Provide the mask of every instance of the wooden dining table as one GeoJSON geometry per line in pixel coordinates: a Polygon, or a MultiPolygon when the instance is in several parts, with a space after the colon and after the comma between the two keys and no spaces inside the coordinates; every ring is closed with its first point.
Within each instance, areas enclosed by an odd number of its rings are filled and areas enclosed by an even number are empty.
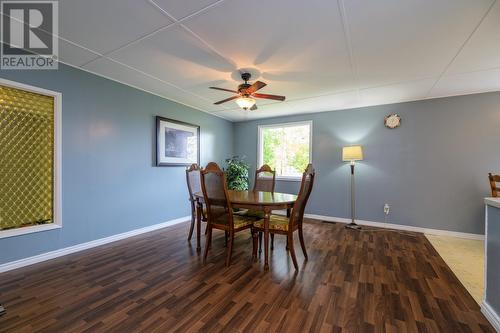
{"type": "MultiPolygon", "coordinates": [[[[265,262],[264,269],[269,270],[269,221],[272,210],[287,210],[287,215],[297,199],[297,195],[277,192],[247,191],[228,190],[228,199],[234,208],[241,208],[262,211],[264,216],[264,250],[265,262]]],[[[197,249],[201,251],[200,240],[202,213],[204,200],[202,191],[195,194],[197,205],[197,216],[196,221],[197,229],[197,249]]]]}

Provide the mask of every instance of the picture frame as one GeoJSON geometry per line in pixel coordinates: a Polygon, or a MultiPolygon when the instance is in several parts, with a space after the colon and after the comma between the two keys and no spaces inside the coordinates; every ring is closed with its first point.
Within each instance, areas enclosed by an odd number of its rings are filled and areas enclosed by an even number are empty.
{"type": "Polygon", "coordinates": [[[188,166],[194,163],[200,164],[200,126],[180,121],[159,116],[156,116],[156,166],[188,166]]]}

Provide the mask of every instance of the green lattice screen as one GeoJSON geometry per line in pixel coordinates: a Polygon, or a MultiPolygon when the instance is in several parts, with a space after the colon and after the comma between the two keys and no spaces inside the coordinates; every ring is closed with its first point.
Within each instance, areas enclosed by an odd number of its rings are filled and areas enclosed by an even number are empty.
{"type": "Polygon", "coordinates": [[[54,139],[54,97],[42,95],[18,89],[0,85],[0,230],[53,222],[53,173],[54,139]]]}

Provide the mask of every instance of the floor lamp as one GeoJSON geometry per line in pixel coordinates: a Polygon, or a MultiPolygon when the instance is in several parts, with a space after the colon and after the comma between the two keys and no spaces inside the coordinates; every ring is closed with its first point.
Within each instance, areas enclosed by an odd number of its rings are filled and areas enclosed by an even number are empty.
{"type": "Polygon", "coordinates": [[[354,179],[355,161],[363,160],[363,150],[361,145],[357,145],[355,146],[349,146],[343,147],[342,152],[342,160],[345,161],[350,162],[351,178],[351,223],[345,226],[346,228],[353,229],[361,229],[361,227],[355,223],[355,186],[354,179]]]}

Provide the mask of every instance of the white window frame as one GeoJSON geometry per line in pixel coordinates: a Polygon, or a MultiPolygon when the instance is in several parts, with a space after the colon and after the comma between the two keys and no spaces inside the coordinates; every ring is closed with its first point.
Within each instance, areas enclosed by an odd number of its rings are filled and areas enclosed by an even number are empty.
{"type": "MultiPolygon", "coordinates": [[[[263,129],[267,128],[286,127],[292,127],[304,125],[308,125],[310,130],[309,133],[309,163],[312,163],[312,150],[313,128],[313,123],[312,119],[307,121],[302,121],[282,123],[278,123],[262,125],[258,125],[258,131],[257,154],[257,161],[258,163],[257,168],[263,164],[263,153],[262,149],[263,139],[263,129]]],[[[291,181],[301,181],[301,177],[289,176],[280,176],[276,175],[276,180],[291,181]]]]}
{"type": "Polygon", "coordinates": [[[54,98],[54,161],[53,170],[54,174],[53,195],[53,222],[49,224],[40,225],[4,230],[0,230],[0,239],[9,237],[62,228],[62,143],[62,93],[20,83],[0,78],[0,85],[23,90],[52,97],[54,98]]]}

